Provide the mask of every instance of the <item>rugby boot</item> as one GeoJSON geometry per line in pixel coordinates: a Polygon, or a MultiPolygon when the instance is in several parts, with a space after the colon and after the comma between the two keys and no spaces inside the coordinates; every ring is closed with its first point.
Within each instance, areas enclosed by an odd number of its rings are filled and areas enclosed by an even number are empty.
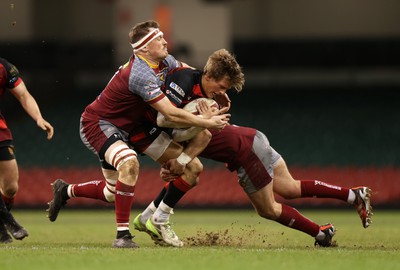
{"type": "Polygon", "coordinates": [[[136,216],[133,222],[134,229],[138,230],[138,231],[147,233],[151,238],[154,242],[154,243],[162,246],[166,246],[167,245],[163,240],[163,239],[157,236],[151,232],[147,229],[146,224],[141,222],[141,214],[140,214],[136,216]]]}
{"type": "Polygon", "coordinates": [[[120,238],[116,238],[113,243],[112,246],[115,248],[139,248],[139,246],[131,239],[135,238],[129,233],[127,234],[126,234],[120,238]]]}
{"type": "MultiPolygon", "coordinates": [[[[3,223],[5,227],[11,234],[15,239],[20,240],[21,240],[29,235],[27,231],[20,225],[18,223],[14,218],[12,214],[8,211],[4,203],[2,198],[0,198],[2,203],[1,202],[0,209],[0,219],[2,223],[3,223]]],[[[7,238],[7,235],[3,237],[7,238]]]]}
{"type": "Polygon", "coordinates": [[[156,223],[152,221],[152,218],[151,218],[147,220],[146,225],[147,230],[153,235],[152,238],[162,239],[165,243],[167,245],[173,246],[176,247],[182,247],[183,243],[178,237],[174,231],[171,226],[171,223],[168,221],[164,223],[156,223]]]}
{"type": "Polygon", "coordinates": [[[373,214],[372,211],[371,200],[371,196],[372,192],[370,188],[366,187],[356,187],[351,189],[354,192],[356,196],[355,200],[353,204],[359,215],[360,216],[363,227],[366,228],[371,225],[372,221],[371,219],[373,214]]]}
{"type": "Polygon", "coordinates": [[[334,241],[332,241],[333,236],[334,236],[336,231],[333,225],[334,224],[326,224],[322,226],[321,225],[320,229],[325,235],[323,239],[319,239],[315,238],[315,246],[327,247],[336,246],[336,242],[334,241]]]}
{"type": "Polygon", "coordinates": [[[135,217],[133,222],[134,228],[135,229],[141,232],[146,232],[147,230],[146,226],[145,225],[145,224],[140,221],[142,215],[140,214],[135,217]]]}
{"type": "Polygon", "coordinates": [[[65,195],[69,184],[64,181],[61,179],[57,179],[51,184],[53,188],[53,200],[48,203],[49,207],[46,211],[48,211],[48,217],[51,222],[54,222],[57,218],[60,210],[63,206],[67,204],[67,200],[68,200],[67,196],[65,195]]]}
{"type": "Polygon", "coordinates": [[[5,219],[3,219],[4,224],[7,229],[15,239],[20,240],[21,240],[29,235],[29,234],[26,229],[23,228],[14,218],[11,214],[5,219]]]}
{"type": "Polygon", "coordinates": [[[10,243],[14,240],[12,238],[9,234],[3,222],[3,221],[0,220],[0,243],[4,243],[5,244],[10,243]]]}

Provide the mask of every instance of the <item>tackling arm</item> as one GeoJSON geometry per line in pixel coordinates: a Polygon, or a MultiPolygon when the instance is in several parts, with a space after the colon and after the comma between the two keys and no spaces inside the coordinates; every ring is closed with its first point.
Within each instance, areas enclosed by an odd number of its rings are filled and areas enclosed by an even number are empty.
{"type": "MultiPolygon", "coordinates": [[[[186,141],[190,140],[200,132],[204,130],[204,128],[198,127],[191,127],[186,129],[174,128],[172,134],[173,140],[179,142],[186,141]]],[[[205,101],[200,101],[196,106],[196,110],[199,115],[197,115],[207,119],[211,118],[214,115],[219,115],[219,110],[215,108],[210,107],[205,101]]],[[[164,127],[173,127],[173,123],[166,120],[161,113],[158,113],[157,122],[158,125],[164,127]]],[[[193,113],[190,107],[186,110],[193,113]]],[[[184,108],[184,109],[188,106],[185,106],[184,108]]]]}
{"type": "Polygon", "coordinates": [[[210,119],[205,119],[201,117],[198,117],[190,113],[176,107],[172,105],[168,98],[165,97],[159,101],[155,103],[151,104],[151,106],[163,115],[167,121],[174,123],[176,128],[177,127],[183,128],[188,127],[193,127],[191,126],[206,128],[217,129],[219,130],[225,127],[229,120],[231,114],[225,114],[212,116],[210,119]]]}

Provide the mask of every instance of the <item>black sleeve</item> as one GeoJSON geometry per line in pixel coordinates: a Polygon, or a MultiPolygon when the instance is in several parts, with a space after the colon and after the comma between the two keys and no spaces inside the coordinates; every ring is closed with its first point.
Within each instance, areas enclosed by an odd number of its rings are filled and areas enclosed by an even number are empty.
{"type": "Polygon", "coordinates": [[[19,72],[17,68],[6,60],[2,58],[0,58],[0,63],[4,66],[7,73],[6,83],[6,87],[11,89],[15,87],[15,83],[18,81],[19,77],[19,72]]]}

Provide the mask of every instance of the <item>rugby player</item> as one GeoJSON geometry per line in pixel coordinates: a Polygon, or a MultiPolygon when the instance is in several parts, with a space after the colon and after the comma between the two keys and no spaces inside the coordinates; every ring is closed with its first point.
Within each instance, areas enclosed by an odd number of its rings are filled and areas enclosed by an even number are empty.
{"type": "MultiPolygon", "coordinates": [[[[147,21],[133,26],[129,34],[130,43],[133,49],[133,53],[128,62],[121,66],[98,97],[84,109],[80,122],[80,135],[84,144],[99,157],[105,181],[92,181],[75,185],[71,185],[60,179],[53,182],[53,200],[49,202],[48,215],[50,221],[55,221],[62,206],[64,206],[69,198],[76,197],[86,197],[115,203],[115,207],[117,231],[116,238],[112,245],[117,248],[137,248],[129,229],[130,212],[139,171],[139,164],[136,153],[128,144],[129,134],[136,129],[144,129],[143,122],[149,106],[162,113],[170,121],[179,124],[221,130],[228,122],[230,114],[214,115],[207,119],[198,117],[174,106],[160,89],[164,82],[167,72],[175,68],[187,65],[176,60],[173,56],[168,54],[167,43],[156,21],[147,21]]],[[[170,152],[176,153],[178,147],[174,144],[163,144],[170,138],[167,134],[159,132],[155,140],[168,153],[171,146],[170,152]]],[[[202,169],[202,165],[198,159],[194,159],[193,163],[185,169],[189,171],[186,176],[196,178],[202,169]]],[[[164,162],[162,155],[164,151],[154,152],[154,158],[164,162]]],[[[204,148],[211,136],[199,138],[204,148]]],[[[163,228],[173,234],[168,222],[163,228]]],[[[192,153],[196,153],[198,145],[192,147],[192,153]]],[[[184,157],[189,156],[190,151],[186,151],[184,157]]]]}
{"type": "MultiPolygon", "coordinates": [[[[1,194],[0,205],[0,243],[11,243],[12,239],[8,232],[16,239],[21,240],[28,236],[28,232],[20,225],[17,222],[9,212],[13,205],[15,196],[18,191],[18,182],[19,178],[18,167],[14,150],[14,146],[12,134],[2,114],[0,112],[0,190],[1,194]]],[[[5,92],[7,88],[19,102],[29,116],[36,122],[37,126],[47,133],[47,139],[52,139],[54,132],[52,125],[43,118],[38,105],[36,101],[29,92],[19,73],[18,69],[12,64],[5,59],[0,58],[0,98],[5,92]]]]}

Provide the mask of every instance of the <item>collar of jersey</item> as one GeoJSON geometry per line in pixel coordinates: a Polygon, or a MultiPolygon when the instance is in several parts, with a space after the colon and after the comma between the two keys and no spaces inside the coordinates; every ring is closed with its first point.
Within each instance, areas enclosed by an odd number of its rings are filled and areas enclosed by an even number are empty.
{"type": "Polygon", "coordinates": [[[138,57],[144,61],[152,68],[153,68],[153,69],[158,67],[158,64],[153,64],[149,62],[146,58],[140,55],[137,55],[138,57]]]}

